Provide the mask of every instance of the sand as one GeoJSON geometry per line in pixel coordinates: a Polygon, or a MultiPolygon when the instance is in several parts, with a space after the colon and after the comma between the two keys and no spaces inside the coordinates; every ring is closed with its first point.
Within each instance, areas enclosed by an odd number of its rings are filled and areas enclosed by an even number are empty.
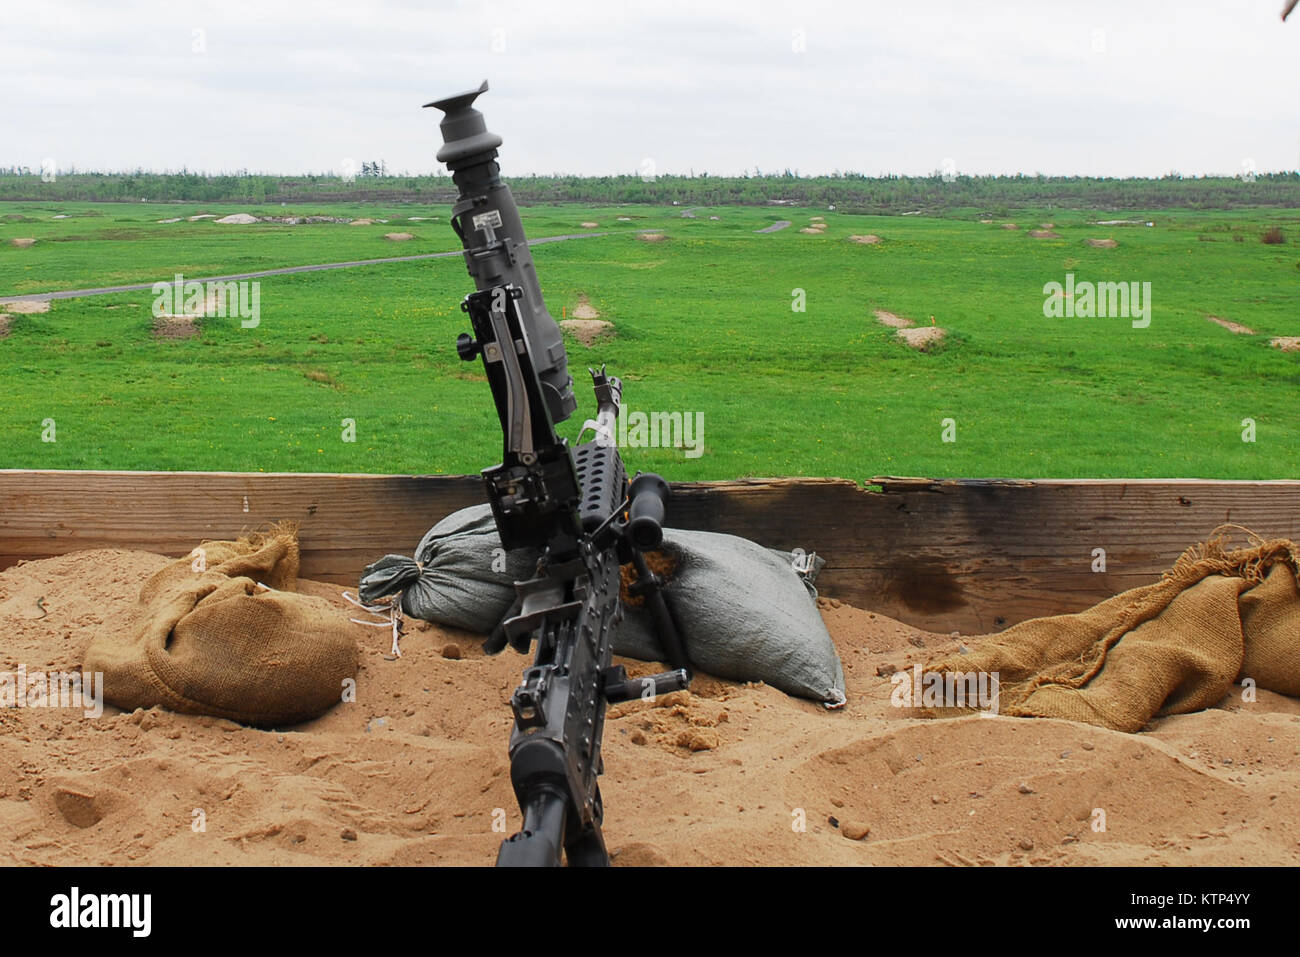
{"type": "Polygon", "coordinates": [[[660,242],[665,241],[668,237],[663,232],[642,232],[637,234],[636,238],[641,241],[648,242],[660,242]]]}
{"type": "Polygon", "coordinates": [[[33,314],[48,313],[51,308],[50,300],[20,300],[3,305],[4,311],[11,314],[33,314]]]}
{"type": "Polygon", "coordinates": [[[412,234],[405,232],[395,232],[385,234],[384,238],[391,241],[401,242],[411,240],[415,238],[412,234]]]}
{"type": "Polygon", "coordinates": [[[861,244],[874,245],[879,244],[883,242],[882,238],[874,234],[868,234],[864,235],[851,235],[848,237],[850,241],[861,244]]]}
{"type": "Polygon", "coordinates": [[[1285,352],[1295,352],[1300,351],[1300,337],[1275,337],[1270,340],[1270,345],[1285,352]]]}
{"type": "Polygon", "coordinates": [[[214,220],[215,223],[222,224],[252,224],[258,222],[258,218],[250,214],[244,213],[233,214],[214,220]]]}
{"type": "MultiPolygon", "coordinates": [[[[1296,865],[1300,858],[1295,796],[1300,790],[1300,701],[1262,691],[1251,705],[1230,696],[1211,711],[1156,720],[1149,731],[1132,736],[1065,721],[1004,718],[927,719],[890,706],[890,673],[974,640],[930,633],[824,598],[818,604],[844,661],[849,704],[836,713],[761,685],[742,685],[699,676],[692,691],[610,708],[605,737],[606,837],[616,864],[740,865],[1199,864],[1296,865]]],[[[491,864],[502,835],[492,831],[493,810],[501,808],[512,831],[521,821],[507,779],[508,698],[528,660],[512,652],[485,658],[476,635],[412,623],[398,660],[387,660],[389,632],[354,626],[362,650],[356,702],[339,705],[320,719],[288,729],[254,730],[227,721],[152,710],[84,718],[78,710],[0,709],[0,861],[12,864],[491,864]]],[[[143,581],[168,560],[145,552],[96,549],[0,571],[0,669],[74,670],[93,634],[121,626],[143,581]]],[[[301,590],[330,599],[345,618],[359,614],[338,597],[339,586],[304,582],[301,590]]],[[[634,674],[647,674],[659,666],[629,661],[634,674]]]]}
{"type": "Polygon", "coordinates": [[[1235,334],[1253,335],[1256,333],[1252,329],[1234,321],[1228,320],[1213,316],[1207,316],[1207,320],[1229,330],[1235,334]]]}
{"type": "Polygon", "coordinates": [[[585,294],[580,294],[578,303],[571,312],[574,319],[598,319],[601,315],[590,303],[588,296],[585,294]]]}
{"type": "Polygon", "coordinates": [[[1031,238],[1040,239],[1057,239],[1061,238],[1059,234],[1053,231],[1045,229],[1039,229],[1035,230],[1030,230],[1028,234],[1031,238]]]}
{"type": "Polygon", "coordinates": [[[590,221],[585,221],[580,224],[582,228],[598,228],[599,223],[590,221]]]}
{"type": "Polygon", "coordinates": [[[875,315],[877,321],[886,326],[897,329],[909,328],[915,324],[911,320],[883,310],[876,310],[875,315]]]}
{"type": "Polygon", "coordinates": [[[909,346],[920,351],[927,351],[932,346],[942,342],[946,334],[946,330],[941,327],[933,326],[926,326],[914,328],[899,328],[895,334],[909,346]]]}
{"type": "Polygon", "coordinates": [[[1086,241],[1089,246],[1095,248],[1117,248],[1118,242],[1111,238],[1089,238],[1086,241]]]}
{"type": "Polygon", "coordinates": [[[28,248],[34,245],[36,241],[36,238],[24,237],[10,239],[11,245],[20,248],[28,248]]]}
{"type": "Polygon", "coordinates": [[[612,334],[614,327],[609,321],[589,318],[562,319],[558,324],[565,331],[570,333],[583,345],[589,348],[599,339],[612,334]]]}

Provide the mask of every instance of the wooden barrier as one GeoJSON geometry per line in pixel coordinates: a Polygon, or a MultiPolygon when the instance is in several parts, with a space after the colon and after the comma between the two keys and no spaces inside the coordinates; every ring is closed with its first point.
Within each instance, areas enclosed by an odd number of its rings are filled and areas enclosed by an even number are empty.
{"type": "MultiPolygon", "coordinates": [[[[733,533],[773,547],[813,549],[827,560],[818,588],[823,593],[933,631],[987,632],[1035,616],[1080,610],[1116,592],[1150,581],[1173,562],[1182,550],[1222,523],[1238,523],[1268,537],[1300,538],[1300,483],[1179,480],[944,480],[879,478],[869,490],[839,479],[753,480],[675,484],[670,516],[672,526],[733,533]]],[[[291,518],[301,523],[303,576],[355,585],[361,567],[388,552],[410,553],[427,527],[453,510],[485,500],[478,477],[246,473],[126,472],[0,470],[0,567],[86,548],[131,548],[182,556],[201,540],[224,538],[265,522],[291,518]]]]}

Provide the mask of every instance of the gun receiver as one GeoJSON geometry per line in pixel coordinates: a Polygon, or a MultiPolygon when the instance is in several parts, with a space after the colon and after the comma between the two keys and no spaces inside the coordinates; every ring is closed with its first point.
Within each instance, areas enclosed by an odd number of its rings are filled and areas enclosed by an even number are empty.
{"type": "Polygon", "coordinates": [[[452,219],[478,290],[462,300],[474,333],[459,335],[456,348],[462,360],[482,359],[503,434],[502,463],[481,473],[503,547],[540,550],[535,577],[516,584],[516,601],[483,647],[496,654],[508,644],[523,653],[536,643],[535,657],[510,701],[515,720],[509,744],[512,784],[524,818],[522,830],[501,844],[497,865],[608,865],[609,859],[602,832],[603,806],[597,779],[603,768],[601,749],[606,704],[683,689],[690,681],[689,663],[659,580],[649,569],[641,551],[660,545],[669,487],[659,475],[640,474],[630,482],[612,438],[623,391],[620,379],[590,369],[598,408],[595,439],[571,448],[554,428],[576,408],[560,330],[545,309],[516,208],[494,162],[500,138],[489,133],[472,103],[487,87],[486,80],[479,89],[431,103],[447,112],[441,126],[446,144],[437,156],[448,164],[461,191],[452,219]],[[638,573],[631,590],[645,597],[672,672],[630,680],[621,666],[611,666],[613,631],[620,619],[620,565],[630,562],[638,573]]]}

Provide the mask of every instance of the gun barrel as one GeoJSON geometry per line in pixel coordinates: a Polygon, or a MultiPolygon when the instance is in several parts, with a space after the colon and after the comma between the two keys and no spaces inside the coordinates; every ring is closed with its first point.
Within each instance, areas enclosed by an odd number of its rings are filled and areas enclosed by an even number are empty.
{"type": "Polygon", "coordinates": [[[479,291],[510,285],[522,290],[521,312],[526,337],[551,418],[556,424],[568,418],[577,406],[560,328],[546,308],[516,203],[508,186],[502,181],[496,157],[503,138],[488,131],[483,115],[473,106],[475,99],[489,88],[485,79],[479,88],[425,104],[444,111],[440,127],[444,143],[436,158],[446,164],[458,189],[458,199],[452,211],[452,224],[465,249],[465,263],[479,291]]]}

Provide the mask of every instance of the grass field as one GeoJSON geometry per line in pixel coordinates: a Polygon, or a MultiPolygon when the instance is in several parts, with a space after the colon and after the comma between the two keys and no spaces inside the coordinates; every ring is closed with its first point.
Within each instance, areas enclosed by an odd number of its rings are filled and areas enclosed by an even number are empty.
{"type": "MultiPolygon", "coordinates": [[[[525,208],[531,237],[583,232],[582,221],[597,222],[607,236],[538,246],[534,253],[548,305],[557,318],[586,297],[617,334],[589,348],[568,340],[581,408],[561,430],[572,437],[594,408],[584,368],[602,360],[624,379],[628,409],[701,414],[704,454],[691,459],[680,449],[625,449],[628,465],[682,480],[777,476],[1124,477],[1295,478],[1300,471],[1300,355],[1269,347],[1270,336],[1300,336],[1300,213],[1294,210],[1019,212],[1015,232],[968,215],[946,218],[849,216],[823,209],[714,208],[685,220],[676,207],[525,208]],[[1069,273],[1079,281],[1151,282],[1152,314],[1147,329],[1122,318],[1044,318],[1044,285],[1069,273]],[[879,309],[946,328],[947,341],[929,353],[910,349],[873,318],[879,309]],[[1257,334],[1237,335],[1206,320],[1210,314],[1243,323],[1257,334]],[[1156,226],[1088,226],[1110,218],[1155,220],[1156,226]],[[1032,239],[1027,231],[1050,219],[1060,239],[1032,239]],[[827,218],[824,236],[799,233],[813,215],[827,218]],[[1259,235],[1280,225],[1288,242],[1265,246],[1259,235]],[[779,218],[795,224],[771,235],[753,231],[779,218]],[[635,237],[645,229],[662,229],[668,239],[651,244],[635,237]],[[1115,250],[1088,247],[1089,237],[1116,238],[1115,250]],[[852,243],[850,234],[882,236],[878,246],[852,243]]],[[[243,329],[238,318],[204,318],[194,339],[155,339],[149,290],[59,301],[45,314],[15,315],[0,345],[0,467],[472,473],[499,460],[500,437],[481,370],[456,359],[454,340],[468,326],[457,304],[472,287],[459,257],[264,278],[259,325],[243,329]],[[344,419],[355,420],[355,441],[344,441],[344,419]]],[[[0,207],[0,296],[218,274],[457,249],[444,206],[201,207],[196,205],[2,203],[0,207]],[[373,226],[168,223],[158,219],[237,212],[389,219],[373,226]],[[415,234],[407,243],[383,239],[394,229],[415,234]],[[12,246],[15,236],[38,240],[30,249],[12,246]]]]}

